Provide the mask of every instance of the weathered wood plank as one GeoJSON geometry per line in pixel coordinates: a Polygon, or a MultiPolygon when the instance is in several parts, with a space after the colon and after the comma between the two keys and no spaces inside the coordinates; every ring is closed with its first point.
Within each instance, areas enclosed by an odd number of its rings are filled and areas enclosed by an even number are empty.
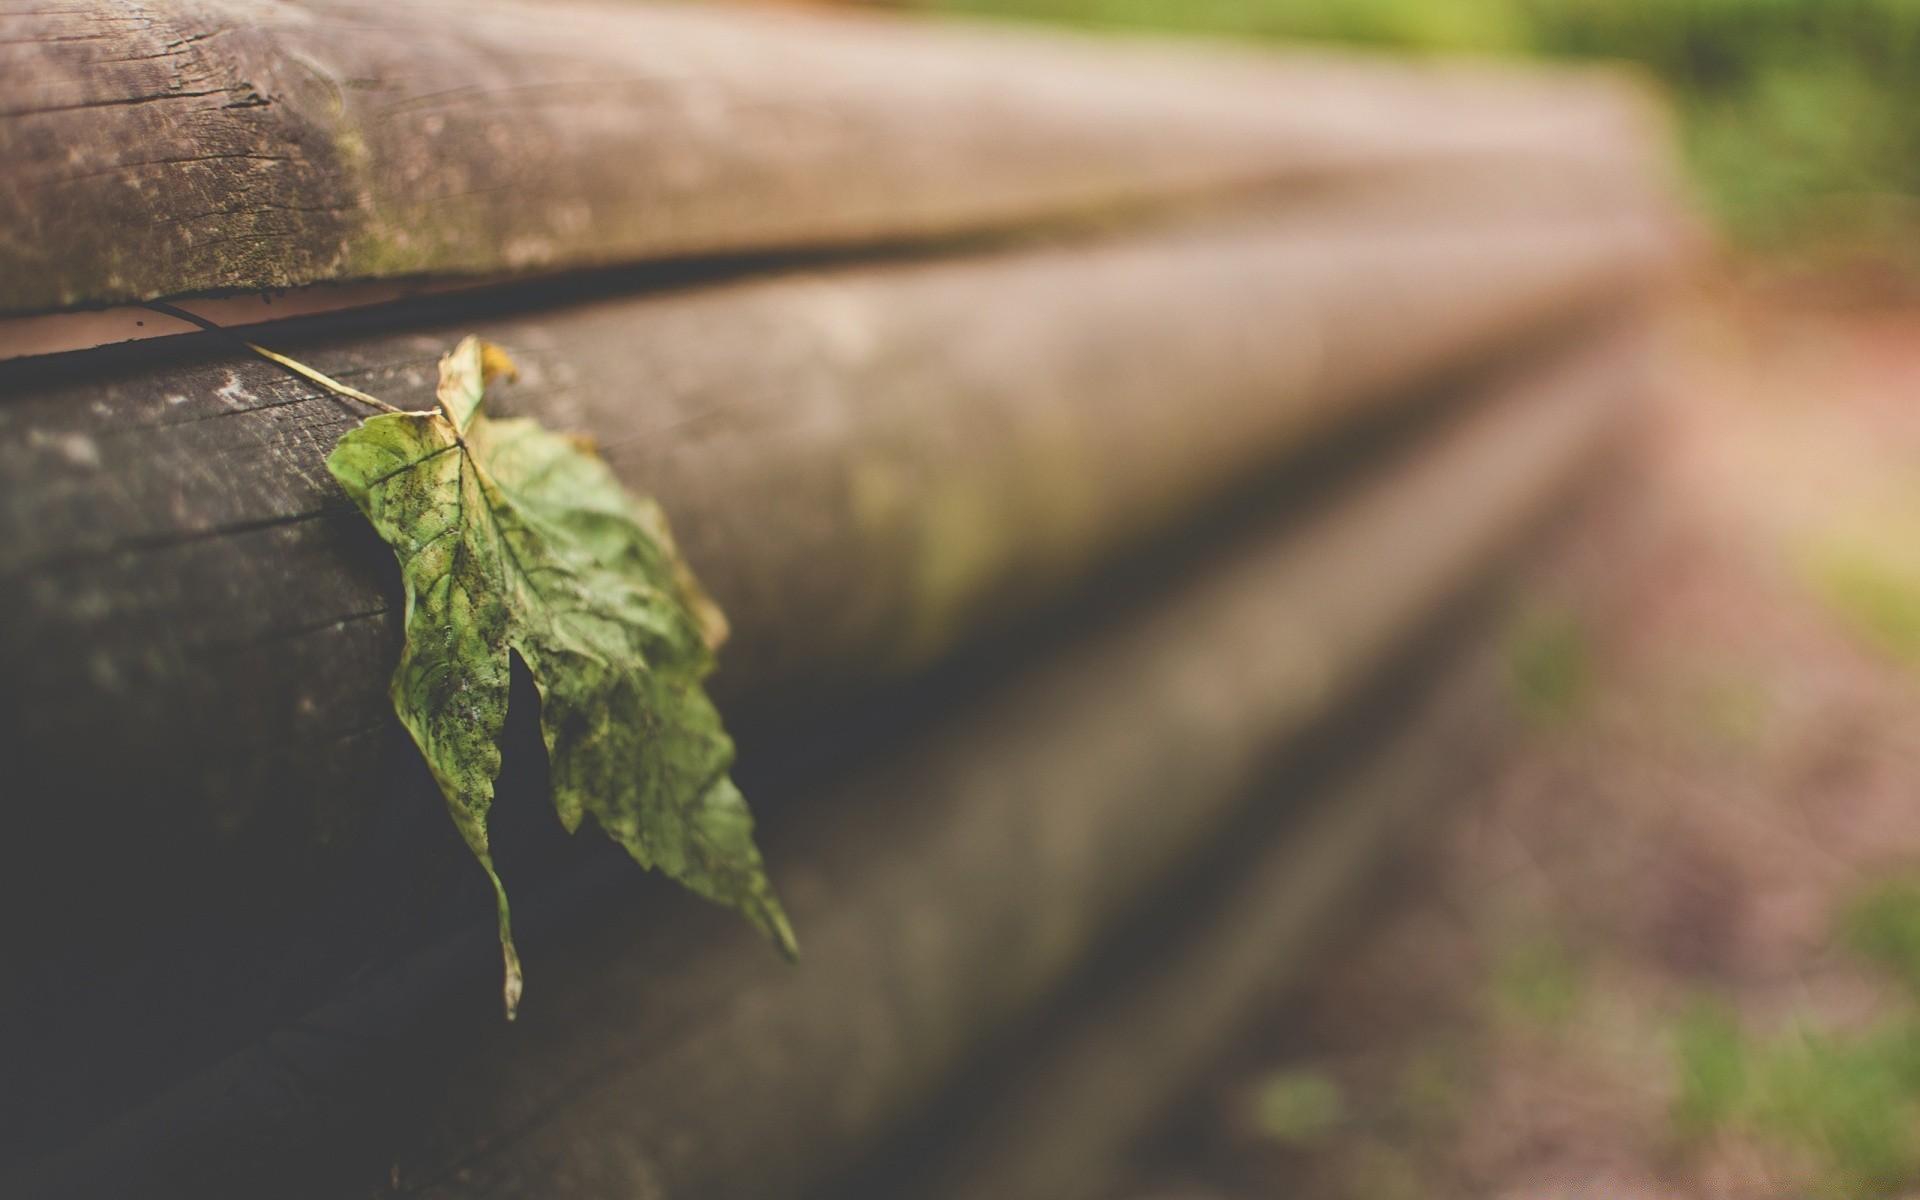
{"type": "Polygon", "coordinates": [[[1652,109],[1620,79],[1370,64],[1331,58],[1153,50],[1061,36],[924,27],[876,18],[631,3],[477,3],[451,7],[414,0],[159,0],[143,3],[0,1],[0,312],[22,312],[221,289],[253,290],[423,274],[488,276],[684,256],[943,237],[1362,171],[1446,162],[1549,160],[1594,178],[1644,180],[1660,170],[1652,109]]]}
{"type": "Polygon", "coordinates": [[[793,971],[715,913],[677,896],[616,906],[566,941],[529,944],[539,983],[515,1028],[503,1030],[491,995],[401,1029],[355,1022],[352,1007],[315,1013],[91,1139],[0,1177],[0,1188],[53,1197],[125,1186],[206,1196],[351,1194],[353,1173],[427,1197],[791,1196],[843,1167],[965,1063],[979,1041],[1069,977],[1107,925],[1232,822],[1279,748],[1301,735],[1394,659],[1397,648],[1479,580],[1592,461],[1640,374],[1638,342],[1607,338],[1506,380],[1469,412],[1310,516],[1261,533],[1155,604],[1087,634],[805,806],[805,819],[776,824],[770,857],[807,949],[806,966],[793,971]],[[351,1112],[372,1144],[302,1146],[301,1132],[327,1128],[351,1112]],[[374,1070],[371,1080],[289,1074],[290,1065],[333,1057],[374,1070]]]}

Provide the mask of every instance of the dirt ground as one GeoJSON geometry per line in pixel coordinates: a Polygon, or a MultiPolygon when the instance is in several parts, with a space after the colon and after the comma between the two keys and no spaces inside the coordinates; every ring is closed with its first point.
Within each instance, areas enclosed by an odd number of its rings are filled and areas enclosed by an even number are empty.
{"type": "Polygon", "coordinates": [[[1140,1152],[1135,1197],[1720,1197],[1920,1195],[1920,683],[1920,306],[1799,299],[1785,285],[1702,286],[1679,306],[1667,331],[1664,375],[1635,474],[1595,508],[1526,590],[1508,647],[1527,738],[1489,789],[1465,800],[1372,922],[1337,949],[1311,991],[1272,1013],[1211,1086],[1140,1152]]]}

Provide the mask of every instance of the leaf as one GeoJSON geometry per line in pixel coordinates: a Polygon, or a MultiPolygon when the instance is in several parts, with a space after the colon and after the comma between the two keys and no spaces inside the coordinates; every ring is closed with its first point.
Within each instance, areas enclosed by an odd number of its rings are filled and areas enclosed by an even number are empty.
{"type": "Polygon", "coordinates": [[[679,556],[659,506],[626,492],[586,443],[550,432],[528,419],[491,419],[480,412],[487,383],[514,368],[502,350],[469,336],[441,360],[437,410],[376,415],[343,436],[327,466],[398,556],[405,589],[405,645],[389,691],[396,711],[432,768],[456,825],[496,888],[508,1018],[517,1008],[522,982],[504,887],[493,866],[488,827],[508,699],[511,655],[521,657],[537,684],[555,808],[570,833],[589,816],[644,867],[659,869],[700,895],[738,909],[793,958],[796,941],[763,869],[746,803],[728,776],[735,750],[703,685],[727,626],[679,556]]]}

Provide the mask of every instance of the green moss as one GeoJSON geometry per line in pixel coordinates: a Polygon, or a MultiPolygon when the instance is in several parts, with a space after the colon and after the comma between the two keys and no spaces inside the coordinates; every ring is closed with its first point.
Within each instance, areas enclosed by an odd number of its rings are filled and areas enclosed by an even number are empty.
{"type": "Polygon", "coordinates": [[[997,572],[1009,562],[1012,527],[1002,492],[964,480],[947,480],[922,485],[913,609],[914,621],[902,651],[905,663],[916,666],[932,660],[954,643],[975,613],[997,572]]]}

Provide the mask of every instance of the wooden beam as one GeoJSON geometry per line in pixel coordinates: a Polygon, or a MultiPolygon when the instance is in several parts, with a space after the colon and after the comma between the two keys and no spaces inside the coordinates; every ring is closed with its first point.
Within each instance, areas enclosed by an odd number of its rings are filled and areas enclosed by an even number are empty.
{"type": "Polygon", "coordinates": [[[918,25],[888,18],[729,9],[724,6],[494,0],[451,8],[418,0],[320,0],[264,5],[235,0],[78,1],[61,5],[0,1],[0,312],[28,312],[194,293],[425,276],[491,277],[663,259],[946,238],[1367,172],[1549,161],[1605,185],[1659,175],[1664,142],[1653,106],[1624,80],[1601,75],[1389,65],[1325,56],[1160,50],[1077,37],[918,25]]]}

